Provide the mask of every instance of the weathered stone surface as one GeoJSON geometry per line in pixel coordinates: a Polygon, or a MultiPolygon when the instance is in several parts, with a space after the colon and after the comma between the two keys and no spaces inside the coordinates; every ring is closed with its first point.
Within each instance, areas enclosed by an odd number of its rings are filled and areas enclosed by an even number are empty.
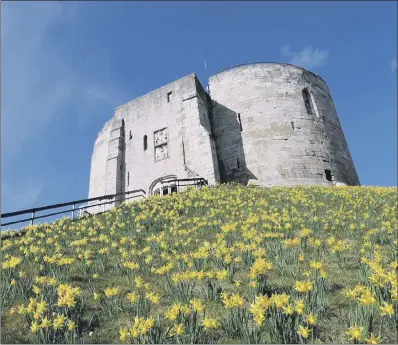
{"type": "Polygon", "coordinates": [[[224,172],[223,179],[229,179],[231,170],[236,169],[235,162],[237,158],[242,159],[241,151],[245,153],[238,169],[248,175],[248,179],[258,180],[259,185],[329,184],[344,183],[350,185],[358,185],[359,181],[329,90],[325,82],[318,76],[299,67],[287,64],[261,63],[243,65],[228,69],[210,77],[209,86],[213,109],[213,133],[217,138],[216,145],[220,165],[224,172]],[[330,169],[333,182],[327,181],[325,171],[330,169]],[[303,98],[303,89],[308,91],[308,100],[303,98]]]}
{"type": "Polygon", "coordinates": [[[234,181],[245,184],[253,184],[261,186],[308,184],[358,185],[359,181],[335,108],[329,89],[322,78],[299,67],[287,64],[261,63],[236,66],[213,75],[209,80],[209,94],[205,92],[195,74],[189,75],[115,109],[114,117],[106,123],[95,141],[91,164],[89,197],[93,197],[137,189],[142,189],[151,194],[155,185],[163,178],[176,177],[180,178],[203,177],[212,185],[218,182],[234,181]],[[331,181],[326,180],[326,171],[330,171],[331,181]]]}

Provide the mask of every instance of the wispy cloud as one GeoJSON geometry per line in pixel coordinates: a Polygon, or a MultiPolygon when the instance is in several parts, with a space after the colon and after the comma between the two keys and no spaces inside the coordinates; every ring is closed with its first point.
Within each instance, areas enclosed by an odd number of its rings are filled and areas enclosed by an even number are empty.
{"type": "Polygon", "coordinates": [[[309,69],[315,69],[324,66],[325,62],[329,55],[329,51],[323,50],[309,46],[304,48],[300,51],[296,52],[292,51],[291,50],[289,45],[285,45],[281,47],[281,52],[284,56],[290,58],[289,62],[292,64],[309,69]]]}
{"type": "Polygon", "coordinates": [[[95,112],[91,111],[105,105],[117,106],[117,90],[113,88],[107,80],[101,85],[88,79],[83,75],[78,73],[65,63],[62,57],[48,38],[55,24],[67,29],[73,26],[80,4],[67,2],[48,2],[14,3],[8,2],[3,4],[2,29],[2,103],[1,107],[2,119],[2,153],[5,159],[12,159],[18,155],[30,137],[40,138],[48,129],[51,122],[60,120],[64,116],[70,116],[72,121],[76,123],[79,129],[83,129],[89,122],[88,117],[95,112]],[[67,105],[74,105],[79,110],[74,114],[68,114],[64,110],[67,105]]]}
{"type": "Polygon", "coordinates": [[[76,132],[85,130],[92,125],[93,116],[112,116],[112,109],[118,105],[123,95],[110,79],[109,63],[105,51],[98,51],[89,56],[86,49],[84,59],[95,61],[98,72],[94,75],[76,70],[74,65],[66,60],[57,43],[58,39],[54,33],[68,34],[72,31],[77,31],[81,14],[81,4],[77,2],[6,2],[2,4],[2,18],[1,25],[2,33],[1,114],[2,212],[5,206],[8,211],[33,207],[46,197],[46,186],[51,185],[51,179],[60,177],[53,167],[48,171],[48,166],[26,167],[25,161],[29,153],[29,159],[34,160],[31,155],[36,145],[40,147],[51,145],[51,141],[55,139],[50,128],[67,122],[70,130],[75,125],[76,132]]]}
{"type": "Polygon", "coordinates": [[[393,58],[390,63],[390,68],[393,75],[394,73],[394,76],[397,71],[397,58],[393,58]]]}

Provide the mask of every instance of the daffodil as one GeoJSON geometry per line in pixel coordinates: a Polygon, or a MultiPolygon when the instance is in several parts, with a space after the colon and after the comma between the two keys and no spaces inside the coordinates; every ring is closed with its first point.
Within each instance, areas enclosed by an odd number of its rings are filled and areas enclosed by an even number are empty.
{"type": "Polygon", "coordinates": [[[349,337],[349,340],[355,340],[360,341],[363,337],[363,333],[362,335],[363,329],[363,327],[360,327],[356,325],[353,325],[355,326],[349,328],[346,332],[346,333],[349,337]]]}
{"type": "Polygon", "coordinates": [[[199,313],[203,312],[204,308],[201,300],[199,299],[194,299],[190,301],[194,310],[199,313]]]}
{"type": "Polygon", "coordinates": [[[213,318],[205,317],[202,322],[202,326],[203,325],[205,329],[214,329],[218,328],[218,322],[217,320],[213,318]]]}
{"type": "Polygon", "coordinates": [[[304,319],[305,322],[311,325],[315,325],[317,321],[316,318],[313,314],[314,313],[311,313],[307,315],[304,319]]]}
{"type": "Polygon", "coordinates": [[[123,328],[121,329],[120,330],[120,339],[121,341],[125,341],[129,338],[130,334],[130,333],[127,328],[123,328]]]}
{"type": "Polygon", "coordinates": [[[62,328],[67,318],[65,316],[61,315],[56,315],[58,316],[54,319],[53,324],[53,328],[56,330],[62,328]]]}
{"type": "Polygon", "coordinates": [[[39,324],[35,321],[34,320],[31,324],[31,328],[30,328],[32,333],[34,333],[38,332],[39,328],[40,330],[39,324]]]}
{"type": "Polygon", "coordinates": [[[283,311],[284,309],[283,314],[288,315],[292,315],[294,311],[294,310],[293,306],[289,304],[290,305],[284,306],[282,306],[283,311]]]}
{"type": "Polygon", "coordinates": [[[389,304],[385,302],[383,302],[383,306],[379,307],[381,312],[382,317],[383,316],[387,315],[391,317],[394,313],[394,308],[392,304],[389,304]]]}
{"type": "Polygon", "coordinates": [[[184,324],[182,323],[178,324],[174,324],[173,328],[171,329],[171,333],[169,334],[174,335],[181,336],[184,331],[184,324]]]}
{"type": "Polygon", "coordinates": [[[309,281],[297,281],[295,285],[295,290],[299,292],[307,292],[312,291],[313,287],[312,283],[309,281]]]}
{"type": "Polygon", "coordinates": [[[68,331],[71,331],[76,328],[76,325],[74,321],[70,320],[68,320],[67,323],[67,327],[68,331]]]}
{"type": "Polygon", "coordinates": [[[305,339],[309,337],[311,330],[306,327],[304,327],[300,325],[299,326],[297,333],[302,337],[305,338],[305,339]]]}
{"type": "Polygon", "coordinates": [[[41,320],[41,322],[40,327],[44,329],[49,328],[51,325],[51,321],[47,319],[49,318],[45,317],[41,320]]]}
{"type": "Polygon", "coordinates": [[[366,338],[365,340],[367,344],[380,344],[380,336],[376,337],[375,336],[373,333],[371,333],[369,338],[366,338]]]}

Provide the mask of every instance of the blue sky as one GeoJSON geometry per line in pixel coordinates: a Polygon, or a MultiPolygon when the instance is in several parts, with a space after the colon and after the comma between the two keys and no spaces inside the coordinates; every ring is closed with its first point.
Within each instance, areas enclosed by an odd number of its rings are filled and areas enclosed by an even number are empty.
{"type": "Polygon", "coordinates": [[[91,154],[95,138],[105,122],[112,117],[114,108],[152,90],[193,72],[206,84],[204,66],[206,58],[209,74],[234,65],[255,61],[291,62],[320,74],[328,82],[362,185],[397,186],[397,2],[184,2],[1,2],[1,28],[1,210],[5,212],[87,197],[91,154]]]}

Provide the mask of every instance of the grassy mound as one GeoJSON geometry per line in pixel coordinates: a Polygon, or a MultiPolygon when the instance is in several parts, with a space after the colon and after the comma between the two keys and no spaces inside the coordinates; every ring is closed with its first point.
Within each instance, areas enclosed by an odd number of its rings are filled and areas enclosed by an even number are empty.
{"type": "Polygon", "coordinates": [[[316,343],[396,343],[397,307],[397,196],[395,188],[343,187],[248,188],[224,185],[216,188],[206,188],[163,197],[151,197],[143,202],[125,204],[105,214],[73,221],[65,219],[49,224],[26,227],[26,234],[2,241],[2,270],[1,274],[2,300],[2,343],[316,343]]]}

